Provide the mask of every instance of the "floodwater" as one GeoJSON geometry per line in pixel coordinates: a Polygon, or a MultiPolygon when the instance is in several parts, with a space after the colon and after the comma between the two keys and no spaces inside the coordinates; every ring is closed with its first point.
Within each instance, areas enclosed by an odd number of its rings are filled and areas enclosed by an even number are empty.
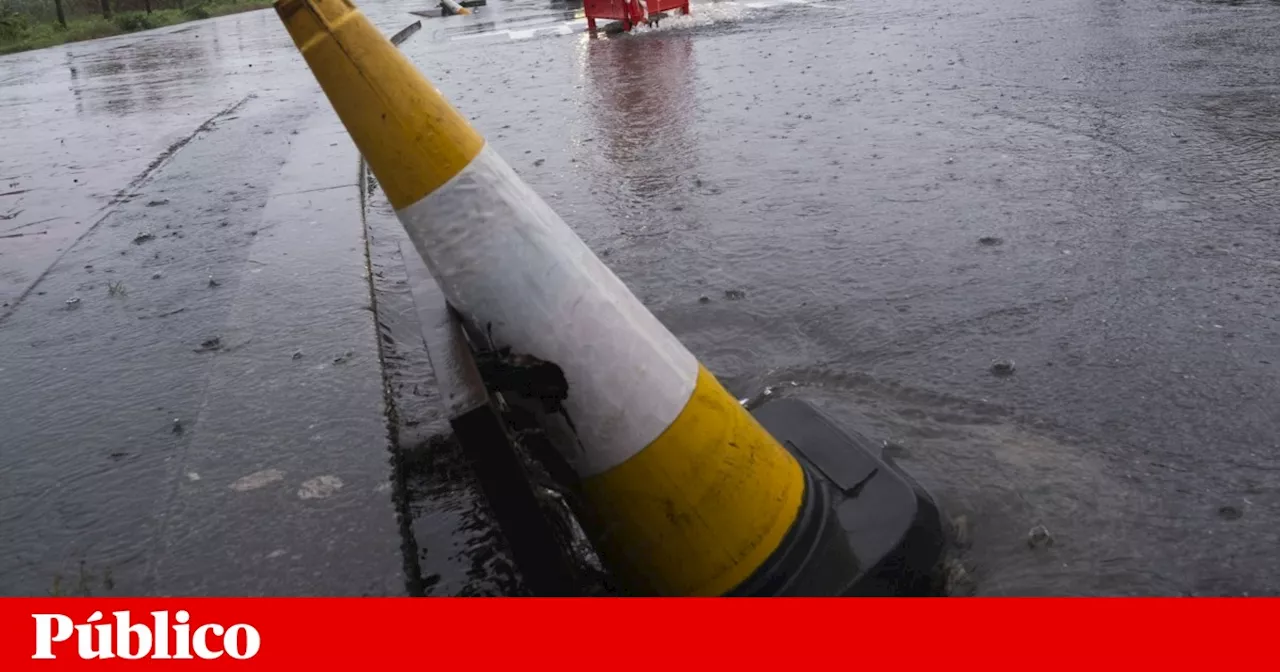
{"type": "MultiPolygon", "coordinates": [[[[1272,594],[1280,591],[1270,558],[1280,536],[1280,222],[1280,131],[1276,3],[1187,0],[983,0],[961,6],[903,0],[694,3],[693,14],[618,38],[590,40],[566,6],[517,0],[464,17],[429,19],[402,47],[512,165],[730,389],[744,398],[769,387],[813,401],[842,423],[878,440],[940,498],[964,542],[951,567],[954,591],[988,594],[1272,594]],[[1036,526],[1047,528],[1053,544],[1027,543],[1036,526]],[[995,360],[1013,361],[1013,375],[993,375],[995,360]]],[[[64,327],[63,296],[84,281],[58,255],[109,248],[85,233],[101,218],[162,216],[130,193],[164,187],[165,199],[239,209],[250,223],[272,196],[224,196],[233,179],[281,194],[307,171],[275,171],[297,151],[261,127],[233,128],[202,151],[200,124],[246,114],[278,135],[297,125],[330,134],[329,114],[271,12],[258,12],[167,32],[0,58],[2,234],[49,231],[0,241],[0,269],[11,314],[0,325],[0,437],[0,541],[19,548],[23,581],[71,559],[70,529],[92,550],[95,531],[50,515],[53,483],[131,428],[118,407],[156,383],[111,391],[94,321],[64,327]],[[56,342],[80,370],[56,376],[28,350],[50,330],[82,333],[56,342]],[[71,403],[59,384],[99,389],[100,400],[71,403]],[[66,408],[77,431],[30,417],[66,408]],[[179,163],[214,146],[229,157],[179,163]],[[147,173],[170,145],[197,137],[147,173]]],[[[208,232],[187,231],[190,265],[221,252],[233,279],[253,266],[208,232]]],[[[418,3],[364,3],[387,35],[413,20],[418,3]]],[[[63,492],[136,519],[145,502],[63,492]]],[[[180,355],[146,350],[156,368],[171,367],[180,355]]],[[[271,305],[273,297],[254,293],[228,305],[271,305]]],[[[332,302],[320,298],[292,309],[326,312],[332,302]]],[[[5,579],[3,593],[43,590],[5,579]]],[[[125,220],[118,243],[136,234],[125,220]]],[[[499,567],[485,581],[505,583],[499,567]]]]}

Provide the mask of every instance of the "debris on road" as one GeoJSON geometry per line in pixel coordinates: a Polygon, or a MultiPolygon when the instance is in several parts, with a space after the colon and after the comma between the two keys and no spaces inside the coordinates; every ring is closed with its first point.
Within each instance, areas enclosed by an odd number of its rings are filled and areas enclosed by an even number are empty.
{"type": "Polygon", "coordinates": [[[1242,509],[1229,505],[1219,507],[1217,514],[1224,520],[1237,520],[1244,516],[1242,509]]]}
{"type": "Polygon", "coordinates": [[[186,307],[181,307],[179,308],[163,312],[153,315],[148,315],[140,316],[139,319],[163,318],[182,313],[186,311],[186,307]]]}
{"type": "Polygon", "coordinates": [[[203,352],[216,351],[222,348],[221,338],[216,336],[206,340],[201,343],[199,348],[194,351],[196,352],[203,352]]]}
{"type": "Polygon", "coordinates": [[[301,499],[321,499],[331,496],[343,487],[343,482],[339,477],[332,475],[325,475],[306,480],[300,486],[296,495],[301,499]]]}
{"type": "Polygon", "coordinates": [[[1000,376],[1009,376],[1013,374],[1015,370],[1015,364],[1013,360],[1009,359],[997,359],[990,365],[990,370],[993,375],[1000,376]]]}
{"type": "Polygon", "coordinates": [[[399,31],[394,35],[392,36],[391,41],[394,45],[400,45],[417,32],[421,27],[421,21],[415,21],[399,31]]]}
{"type": "Polygon", "coordinates": [[[901,441],[891,438],[887,438],[882,441],[882,454],[890,458],[903,455],[907,452],[907,448],[901,441]]]}
{"type": "Polygon", "coordinates": [[[970,524],[967,516],[960,515],[950,519],[951,535],[954,546],[961,549],[968,548],[971,543],[970,524]]]}
{"type": "Polygon", "coordinates": [[[1037,525],[1028,532],[1027,539],[1028,546],[1033,549],[1038,548],[1046,548],[1054,545],[1054,538],[1044,525],[1037,525]]]}

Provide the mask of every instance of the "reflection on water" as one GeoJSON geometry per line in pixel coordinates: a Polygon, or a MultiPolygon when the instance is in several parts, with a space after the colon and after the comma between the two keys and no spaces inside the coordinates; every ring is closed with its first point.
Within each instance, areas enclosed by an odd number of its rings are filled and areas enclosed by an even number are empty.
{"type": "Polygon", "coordinates": [[[78,58],[68,50],[66,60],[69,75],[68,86],[76,104],[77,116],[99,113],[122,117],[144,109],[154,111],[163,107],[173,98],[186,98],[189,91],[207,83],[210,77],[210,65],[217,55],[209,42],[184,40],[142,41],[78,58]]]}
{"type": "Polygon", "coordinates": [[[5,217],[0,241],[0,311],[29,288],[44,270],[120,196],[120,189],[136,177],[175,141],[188,135],[204,121],[251,92],[286,96],[292,90],[310,91],[315,82],[295,76],[305,67],[294,57],[296,49],[272,12],[253,12],[177,27],[0,57],[0,143],[6,196],[0,196],[0,214],[5,217]]]}
{"type": "Polygon", "coordinates": [[[692,33],[650,34],[603,40],[586,40],[584,57],[588,95],[586,116],[592,124],[602,153],[613,170],[595,178],[608,181],[601,188],[620,195],[631,204],[652,204],[674,194],[683,175],[696,168],[696,139],[689,130],[695,110],[696,98],[692,33]]]}

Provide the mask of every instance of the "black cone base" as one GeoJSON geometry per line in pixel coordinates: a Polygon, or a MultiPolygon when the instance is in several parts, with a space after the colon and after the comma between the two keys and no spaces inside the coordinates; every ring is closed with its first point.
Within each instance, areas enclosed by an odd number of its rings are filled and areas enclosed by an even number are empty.
{"type": "Polygon", "coordinates": [[[907,474],[882,456],[879,448],[859,434],[842,429],[818,409],[798,398],[782,398],[768,402],[752,412],[759,422],[793,454],[807,470],[811,491],[794,532],[765,567],[734,593],[739,595],[846,596],[924,596],[941,594],[940,565],[946,537],[939,509],[931,496],[907,474]]]}

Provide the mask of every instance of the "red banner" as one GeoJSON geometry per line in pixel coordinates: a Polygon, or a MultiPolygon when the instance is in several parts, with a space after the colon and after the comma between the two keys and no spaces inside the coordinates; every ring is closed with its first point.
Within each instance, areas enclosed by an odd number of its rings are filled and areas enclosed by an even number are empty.
{"type": "Polygon", "coordinates": [[[1273,665],[1272,632],[1280,614],[1280,600],[1172,599],[703,600],[613,599],[181,599],[50,598],[0,600],[0,670],[79,669],[168,666],[282,669],[299,664],[327,669],[364,670],[380,664],[412,665],[424,669],[534,669],[644,670],[791,669],[818,664],[859,671],[870,665],[1031,670],[1079,669],[1081,665],[1220,668],[1225,665],[1273,665]]]}

